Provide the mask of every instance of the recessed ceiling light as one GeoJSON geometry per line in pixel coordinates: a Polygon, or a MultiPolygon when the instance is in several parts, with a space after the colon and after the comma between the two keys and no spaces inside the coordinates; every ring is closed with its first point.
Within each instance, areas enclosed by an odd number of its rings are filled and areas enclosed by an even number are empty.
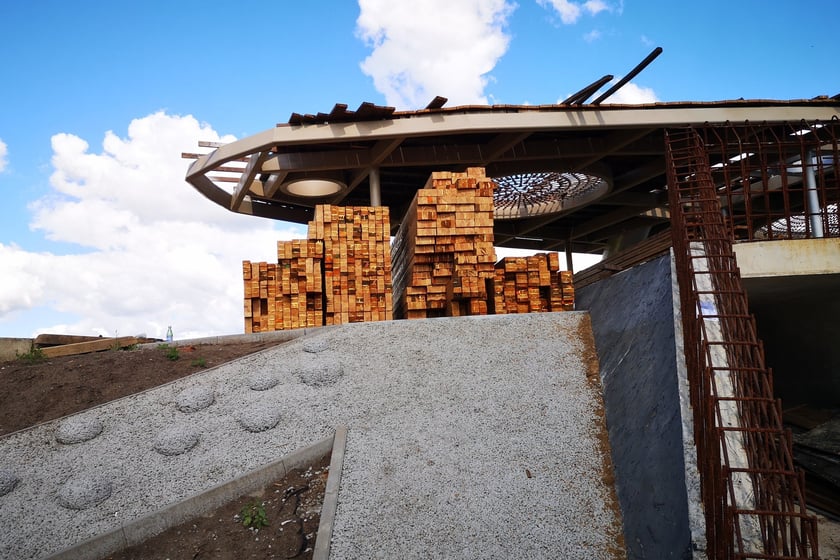
{"type": "Polygon", "coordinates": [[[330,196],[339,193],[347,187],[344,183],[330,179],[323,179],[306,178],[288,182],[281,185],[280,190],[293,196],[312,198],[320,198],[330,196]]]}

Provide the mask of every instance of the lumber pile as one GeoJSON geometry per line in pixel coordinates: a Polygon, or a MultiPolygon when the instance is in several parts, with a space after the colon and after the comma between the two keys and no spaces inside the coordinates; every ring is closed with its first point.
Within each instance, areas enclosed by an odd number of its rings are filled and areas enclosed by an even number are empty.
{"type": "Polygon", "coordinates": [[[390,220],[388,207],[345,207],[326,205],[317,205],[315,211],[315,219],[308,224],[308,240],[322,242],[324,247],[323,269],[324,291],[326,299],[324,324],[330,325],[359,322],[391,320],[393,316],[390,240],[390,220]]]}
{"type": "Polygon", "coordinates": [[[278,261],[277,272],[277,293],[275,298],[274,323],[269,330],[281,330],[319,326],[323,325],[323,286],[322,265],[324,246],[322,241],[293,240],[289,241],[278,241],[277,248],[278,261]]]}
{"type": "Polygon", "coordinates": [[[277,264],[273,263],[243,261],[244,301],[245,333],[264,332],[276,330],[276,319],[274,315],[276,309],[275,300],[277,296],[277,264]]]}
{"type": "Polygon", "coordinates": [[[314,220],[308,223],[307,240],[279,241],[277,245],[277,263],[243,261],[245,333],[264,332],[355,322],[388,320],[392,318],[391,270],[389,244],[390,234],[389,211],[384,207],[344,207],[320,205],[315,208],[314,220]]]}
{"type": "Polygon", "coordinates": [[[559,271],[559,255],[555,253],[539,253],[528,257],[506,257],[496,264],[492,286],[491,313],[499,314],[563,311],[574,309],[574,290],[571,271],[559,271]]]}
{"type": "Polygon", "coordinates": [[[410,319],[445,316],[480,315],[488,313],[486,280],[494,277],[495,253],[493,245],[493,198],[494,182],[485,176],[483,168],[470,168],[464,173],[434,172],[424,187],[418,191],[396,235],[391,248],[394,281],[394,317],[410,319]]]}

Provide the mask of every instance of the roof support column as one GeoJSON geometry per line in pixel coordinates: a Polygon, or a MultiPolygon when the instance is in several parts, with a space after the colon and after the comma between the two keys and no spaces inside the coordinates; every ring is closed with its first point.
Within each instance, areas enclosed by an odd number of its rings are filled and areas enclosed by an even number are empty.
{"type": "Polygon", "coordinates": [[[370,199],[372,207],[377,207],[381,206],[381,197],[380,176],[378,166],[370,169],[369,175],[370,195],[370,199]]]}
{"type": "Polygon", "coordinates": [[[816,161],[815,155],[813,151],[809,151],[807,155],[807,160],[803,162],[802,168],[804,173],[807,196],[807,213],[809,216],[811,231],[811,236],[815,238],[822,238],[824,235],[818,191],[814,168],[816,161]]]}
{"type": "Polygon", "coordinates": [[[570,272],[574,273],[573,260],[572,242],[572,238],[570,236],[566,241],[565,246],[566,266],[566,270],[570,271],[570,272]]]}

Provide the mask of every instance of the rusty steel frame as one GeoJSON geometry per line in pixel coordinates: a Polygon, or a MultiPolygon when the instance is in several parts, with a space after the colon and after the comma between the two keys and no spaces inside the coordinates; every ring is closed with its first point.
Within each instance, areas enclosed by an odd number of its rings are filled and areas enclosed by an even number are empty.
{"type": "Polygon", "coordinates": [[[798,122],[769,126],[765,124],[750,124],[719,126],[706,126],[697,128],[709,157],[712,179],[718,192],[728,228],[737,242],[824,237],[840,237],[840,142],[840,122],[833,120],[825,122],[798,122]],[[814,180],[813,188],[809,190],[807,176],[809,171],[814,180]],[[818,201],[814,209],[809,203],[809,193],[818,201]],[[814,218],[819,230],[814,231],[814,218]]]}
{"type": "MultiPolygon", "coordinates": [[[[713,176],[715,171],[727,165],[713,167],[729,154],[721,147],[733,137],[761,140],[759,128],[717,127],[666,130],[668,187],[674,251],[680,292],[686,359],[694,421],[702,499],[705,509],[708,556],[717,559],[768,559],[819,558],[816,519],[806,511],[803,474],[794,468],[790,432],[783,427],[780,402],[773,397],[772,374],[766,366],[762,344],[758,338],[754,318],[750,315],[733,250],[733,227],[745,222],[750,229],[757,221],[777,220],[774,214],[758,215],[748,201],[747,220],[722,210],[728,201],[730,209],[738,191],[721,194],[713,176]]],[[[732,173],[728,185],[739,186],[732,173]]]]}

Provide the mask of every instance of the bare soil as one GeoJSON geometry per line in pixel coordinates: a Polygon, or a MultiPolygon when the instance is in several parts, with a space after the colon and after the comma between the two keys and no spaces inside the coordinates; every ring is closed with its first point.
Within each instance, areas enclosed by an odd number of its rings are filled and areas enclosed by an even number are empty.
{"type": "MultiPolygon", "coordinates": [[[[273,346],[277,342],[246,342],[173,347],[156,347],[128,350],[116,350],[47,359],[0,361],[0,436],[142,391],[273,346]]],[[[108,557],[117,560],[167,558],[171,560],[311,558],[320,517],[329,460],[328,455],[305,469],[293,471],[255,494],[242,496],[208,514],[171,529],[141,544],[108,557]],[[258,528],[244,526],[243,508],[263,507],[268,525],[258,528]]]]}

